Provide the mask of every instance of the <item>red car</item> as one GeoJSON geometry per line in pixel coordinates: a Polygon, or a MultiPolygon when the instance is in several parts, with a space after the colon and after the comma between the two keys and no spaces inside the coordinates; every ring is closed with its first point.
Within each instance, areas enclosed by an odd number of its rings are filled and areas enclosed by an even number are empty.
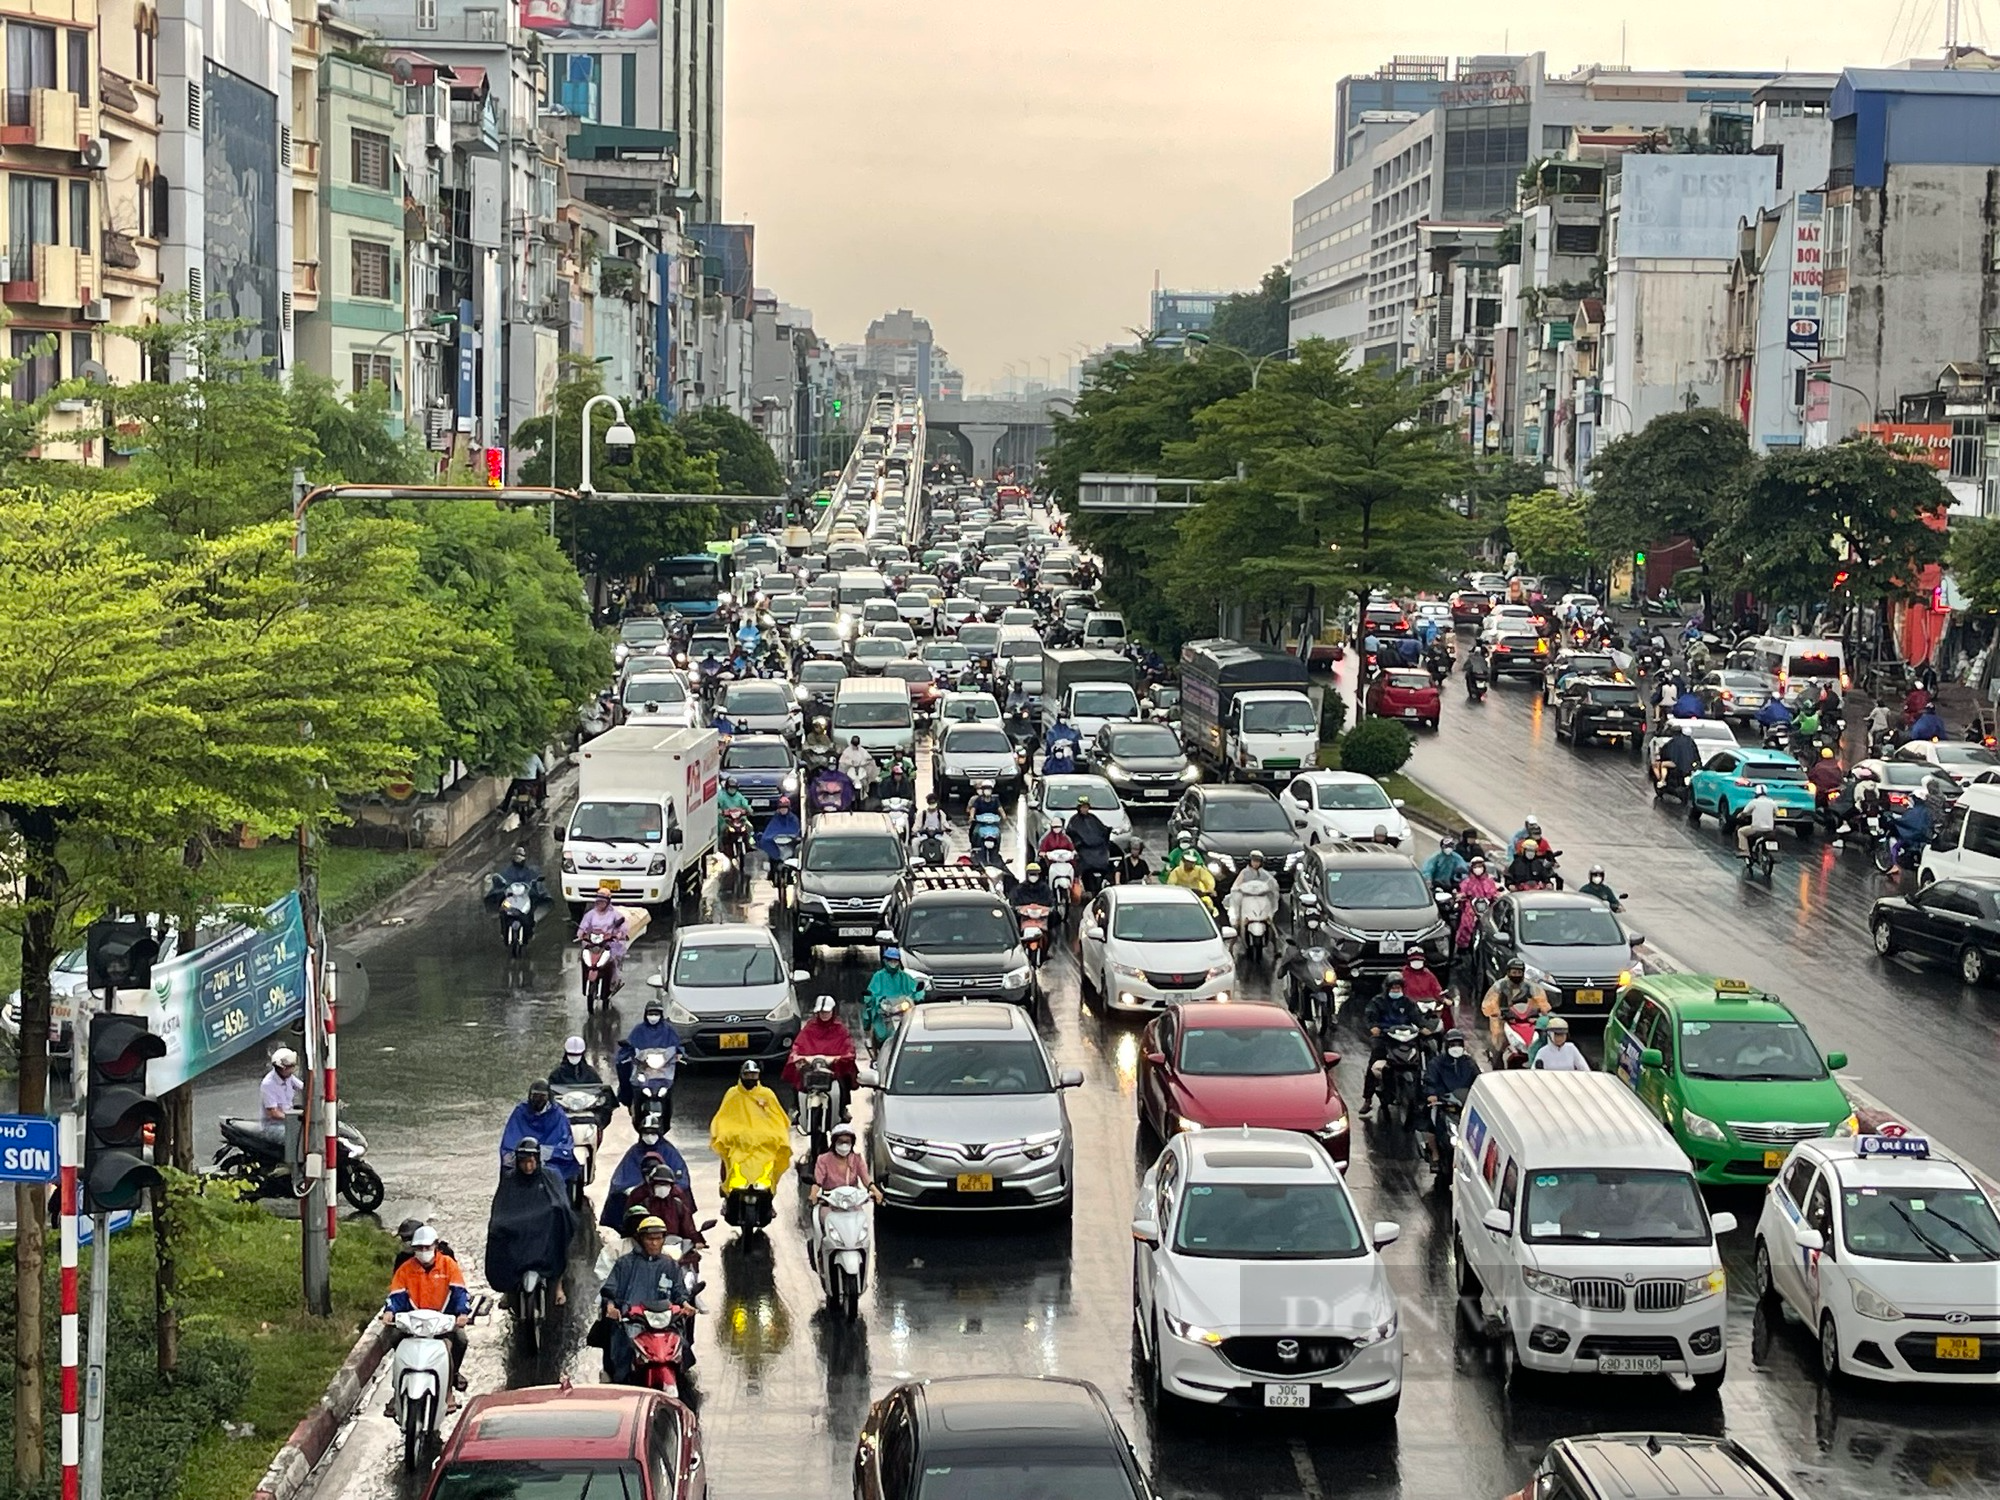
{"type": "Polygon", "coordinates": [[[1260,1002],[1196,1001],[1173,1006],[1149,1024],[1143,1036],[1138,1098],[1141,1123],[1163,1140],[1184,1129],[1248,1126],[1298,1131],[1315,1137],[1343,1170],[1349,1159],[1349,1117],[1332,1072],[1339,1053],[1321,1053],[1290,1011],[1277,1004],[1260,1002]]]}
{"type": "Polygon", "coordinates": [[[1440,691],[1428,671],[1409,669],[1390,669],[1379,674],[1369,685],[1365,700],[1368,712],[1378,717],[1396,718],[1409,723],[1424,723],[1434,730],[1438,727],[1441,705],[1440,691]]]}
{"type": "Polygon", "coordinates": [[[1482,590],[1467,589],[1455,592],[1450,597],[1449,603],[1454,626],[1471,626],[1476,628],[1483,624],[1493,605],[1492,597],[1482,590]]]}
{"type": "Polygon", "coordinates": [[[706,1484],[698,1418],[690,1408],[660,1392],[624,1386],[580,1385],[502,1391],[473,1397],[447,1441],[425,1494],[425,1500],[485,1500],[496,1495],[606,1495],[628,1500],[703,1500],[706,1484]]]}
{"type": "Polygon", "coordinates": [[[928,714],[934,711],[941,694],[933,669],[926,663],[916,660],[888,663],[883,670],[883,675],[897,678],[904,681],[909,690],[913,706],[919,714],[928,714]]]}

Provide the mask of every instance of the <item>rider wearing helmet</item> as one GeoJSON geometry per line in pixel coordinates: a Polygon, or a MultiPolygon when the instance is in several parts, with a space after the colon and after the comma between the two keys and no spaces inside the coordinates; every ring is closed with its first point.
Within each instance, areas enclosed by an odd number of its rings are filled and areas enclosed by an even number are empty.
{"type": "Polygon", "coordinates": [[[1531,841],[1538,842],[1543,838],[1543,830],[1535,814],[1531,812],[1526,815],[1522,828],[1518,829],[1509,842],[1510,855],[1520,853],[1523,844],[1531,841]]]}
{"type": "Polygon", "coordinates": [[[1225,902],[1230,921],[1240,931],[1247,931],[1249,923],[1256,921],[1271,922],[1276,916],[1280,892],[1279,881],[1265,866],[1262,850],[1251,850],[1245,865],[1236,875],[1225,902]]]}
{"type": "Polygon", "coordinates": [[[837,1001],[832,994],[821,994],[814,1000],[811,1015],[795,1039],[782,1074],[784,1080],[795,1090],[803,1089],[801,1059],[809,1057],[834,1058],[834,1075],[844,1086],[841,1096],[843,1112],[846,1105],[846,1094],[855,1081],[857,1066],[855,1043],[845,1023],[839,1018],[837,1001]]]}
{"type": "Polygon", "coordinates": [[[1044,874],[1040,861],[1030,860],[1026,867],[1025,878],[1017,883],[1011,893],[1010,902],[1019,918],[1023,908],[1034,907],[1053,909],[1055,902],[1054,893],[1044,874]]]}
{"type": "Polygon", "coordinates": [[[791,840],[794,846],[803,838],[802,824],[793,806],[792,798],[788,795],[779,797],[777,808],[759,835],[757,847],[773,868],[784,858],[785,851],[779,840],[791,840]]]}
{"type": "Polygon", "coordinates": [[[823,1194],[844,1186],[864,1187],[878,1205],[883,1201],[883,1194],[871,1178],[864,1156],[858,1149],[858,1133],[853,1125],[844,1123],[835,1127],[830,1136],[828,1150],[814,1162],[812,1183],[808,1191],[809,1201],[818,1206],[823,1194]]]}
{"type": "Polygon", "coordinates": [[[901,950],[892,944],[881,950],[881,967],[872,975],[864,995],[862,1024],[865,1034],[877,1040],[885,1038],[889,1027],[885,1022],[884,1007],[905,999],[914,1002],[918,997],[920,987],[916,979],[903,968],[901,950]]]}
{"type": "Polygon", "coordinates": [[[1600,900],[1615,914],[1623,910],[1618,894],[1606,881],[1606,872],[1601,864],[1592,864],[1588,880],[1578,888],[1579,893],[1600,900]]]}
{"type": "Polygon", "coordinates": [[[1480,1071],[1477,1062],[1469,1054],[1465,1032],[1455,1027],[1444,1033],[1441,1051],[1426,1064],[1422,1087],[1430,1111],[1429,1130],[1433,1144],[1433,1160],[1442,1170],[1450,1124],[1442,1108],[1443,1102],[1470,1088],[1480,1071]]]}
{"type": "Polygon", "coordinates": [[[1738,855],[1748,856],[1754,840],[1760,838],[1769,839],[1774,836],[1778,809],[1775,801],[1770,797],[1765,783],[1757,783],[1754,788],[1754,795],[1741,811],[1737,837],[1738,855]]]}
{"type": "Polygon", "coordinates": [[[725,776],[717,802],[718,834],[727,829],[730,811],[738,811],[748,816],[752,811],[750,802],[740,789],[735,776],[725,776]]]}
{"type": "Polygon", "coordinates": [[[1425,862],[1422,873],[1433,890],[1455,891],[1467,873],[1469,867],[1465,858],[1458,852],[1457,841],[1448,835],[1440,839],[1439,850],[1425,862]]]}

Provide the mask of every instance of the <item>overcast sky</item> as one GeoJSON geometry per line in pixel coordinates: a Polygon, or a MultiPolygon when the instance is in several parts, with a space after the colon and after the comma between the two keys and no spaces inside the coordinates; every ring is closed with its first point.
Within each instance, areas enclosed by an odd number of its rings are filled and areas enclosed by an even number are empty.
{"type": "MultiPolygon", "coordinates": [[[[871,319],[899,306],[922,313],[974,389],[1006,381],[1008,371],[1062,379],[1077,344],[1121,340],[1146,321],[1155,271],[1168,288],[1246,288],[1289,252],[1289,201],[1330,172],[1334,83],[1342,74],[1368,72],[1394,55],[1546,51],[1551,74],[1594,60],[1643,66],[1824,69],[1874,65],[1942,47],[1944,0],[1676,0],[1619,14],[1546,0],[1404,4],[1337,0],[728,0],[724,214],[756,223],[756,283],[813,312],[817,330],[837,342],[859,341],[871,319]]],[[[2000,27],[2000,0],[1965,0],[1966,28],[1973,41],[2000,27]]]]}

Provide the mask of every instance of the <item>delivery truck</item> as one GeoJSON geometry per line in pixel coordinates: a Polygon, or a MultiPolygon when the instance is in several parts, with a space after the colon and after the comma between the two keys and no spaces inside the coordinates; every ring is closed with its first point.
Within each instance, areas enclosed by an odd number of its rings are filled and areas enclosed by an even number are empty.
{"type": "Polygon", "coordinates": [[[1307,666],[1285,651],[1220,638],[1186,642],[1181,653],[1181,730],[1190,754],[1223,779],[1279,783],[1316,764],[1319,740],[1317,715],[1307,691],[1307,666]]]}
{"type": "Polygon", "coordinates": [[[1107,720],[1139,718],[1138,671],[1135,663],[1116,651],[1064,648],[1046,650],[1043,654],[1042,704],[1044,722],[1052,722],[1051,715],[1075,727],[1087,742],[1092,739],[1107,720]]]}
{"type": "Polygon", "coordinates": [[[681,896],[698,896],[707,856],[716,844],[720,749],[718,733],[708,728],[671,728],[641,721],[611,729],[588,742],[578,754],[579,792],[562,838],[561,887],[572,916],[578,916],[606,881],[615,886],[615,902],[646,907],[669,920],[681,896]]]}

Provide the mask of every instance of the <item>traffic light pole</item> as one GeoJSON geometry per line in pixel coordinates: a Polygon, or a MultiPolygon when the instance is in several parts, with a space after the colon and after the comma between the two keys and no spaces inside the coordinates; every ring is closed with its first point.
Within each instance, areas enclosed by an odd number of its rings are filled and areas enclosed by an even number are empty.
{"type": "Polygon", "coordinates": [[[110,1254],[109,1215],[99,1210],[92,1217],[92,1260],[87,1321],[79,1500],[101,1500],[102,1490],[105,1398],[105,1363],[108,1317],[110,1254]]]}

